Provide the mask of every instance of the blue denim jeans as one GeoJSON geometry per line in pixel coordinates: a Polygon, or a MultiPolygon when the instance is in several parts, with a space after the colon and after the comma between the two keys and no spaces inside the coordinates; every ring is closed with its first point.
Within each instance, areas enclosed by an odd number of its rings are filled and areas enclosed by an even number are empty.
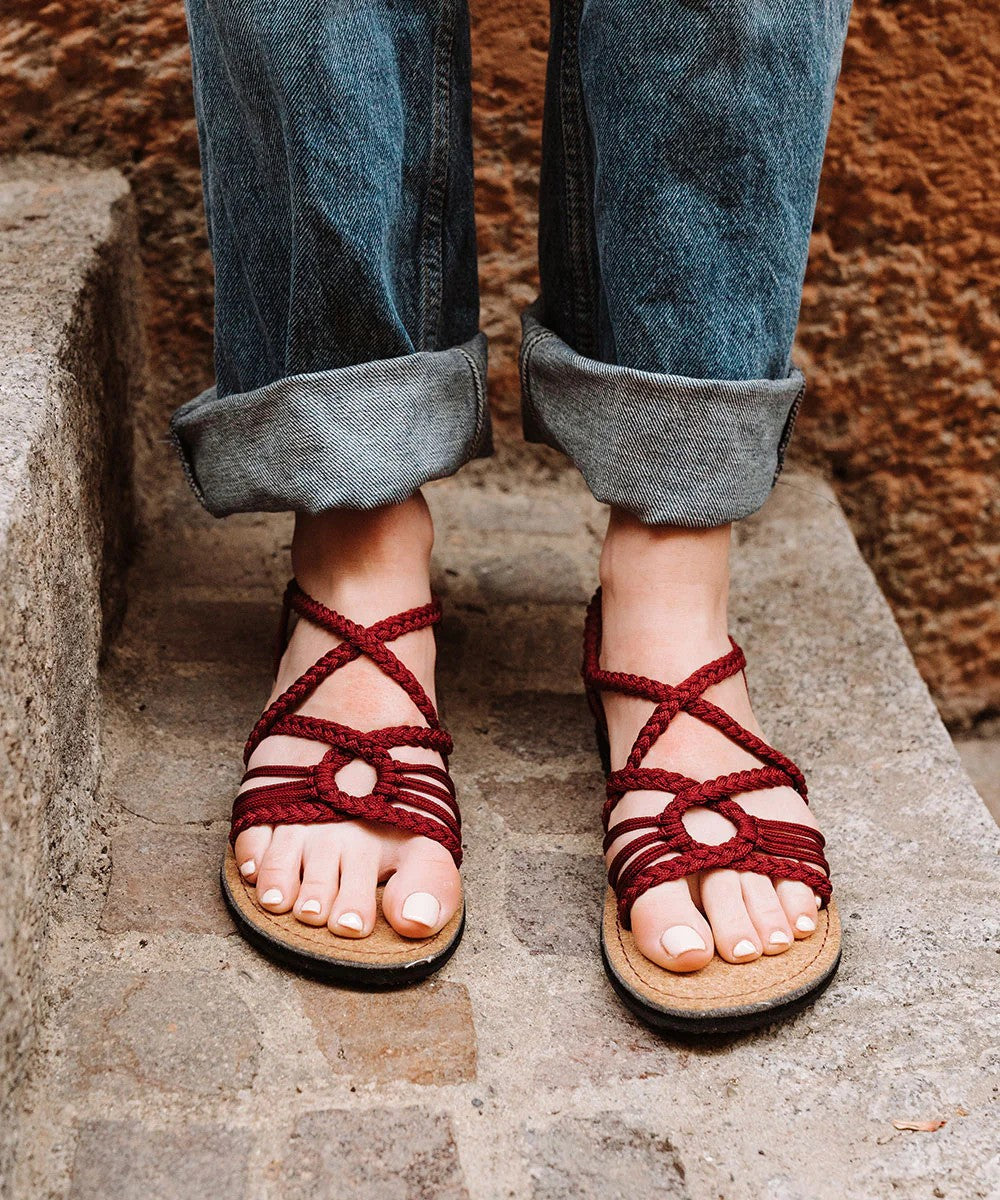
{"type": "MultiPolygon", "coordinates": [[[[479,330],[470,115],[470,52],[466,0],[187,0],[206,213],[216,273],[216,385],[175,412],[171,430],[194,489],[210,512],[365,508],[396,501],[490,450],[485,337],[479,330]]],[[[577,464],[596,497],[651,522],[704,527],[739,519],[763,504],[779,472],[805,384],[791,357],[821,164],[851,0],[552,0],[540,195],[540,298],[522,315],[521,381],[525,434],[564,451],[577,464]]]]}

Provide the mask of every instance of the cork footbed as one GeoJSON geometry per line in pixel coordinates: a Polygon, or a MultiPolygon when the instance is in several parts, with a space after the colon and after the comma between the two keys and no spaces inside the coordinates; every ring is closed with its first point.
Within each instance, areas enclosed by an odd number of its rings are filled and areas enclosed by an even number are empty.
{"type": "Polygon", "coordinates": [[[602,947],[607,971],[616,991],[629,1007],[653,1026],[677,1032],[727,1032],[756,1027],[805,1006],[830,982],[840,962],[841,930],[837,908],[833,902],[817,913],[817,929],[808,939],[796,940],[786,952],[742,964],[731,964],[716,956],[705,968],[688,974],[673,973],[654,964],[639,951],[630,932],[620,926],[614,892],[608,888],[602,926],[602,947]]]}
{"type": "Polygon", "coordinates": [[[439,933],[424,939],[404,938],[388,924],[381,912],[382,887],[378,889],[376,926],[367,938],[340,938],[325,927],[311,927],[300,922],[290,913],[276,915],[265,910],[257,903],[256,889],[245,882],[240,874],[231,845],[227,847],[222,872],[223,893],[240,931],[261,951],[285,965],[337,982],[372,987],[402,986],[423,978],[443,965],[456,949],[464,928],[464,905],[439,933]]]}

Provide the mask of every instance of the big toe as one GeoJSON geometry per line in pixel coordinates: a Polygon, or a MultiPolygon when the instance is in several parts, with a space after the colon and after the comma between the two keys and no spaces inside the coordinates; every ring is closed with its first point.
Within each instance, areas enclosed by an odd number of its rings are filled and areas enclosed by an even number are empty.
{"type": "Polygon", "coordinates": [[[240,833],[235,841],[234,853],[240,874],[247,883],[252,885],[256,884],[258,871],[272,838],[273,830],[271,826],[255,826],[240,833]]]}
{"type": "Polygon", "coordinates": [[[396,871],[387,882],[383,895],[383,913],[392,927],[403,936],[413,938],[427,937],[436,933],[448,923],[458,909],[462,896],[459,872],[449,852],[438,842],[419,836],[410,842],[396,871]]]}
{"type": "Polygon", "coordinates": [[[653,887],[637,899],[632,908],[631,919],[632,932],[637,946],[644,955],[658,965],[674,972],[691,972],[704,967],[713,958],[713,939],[711,927],[693,902],[688,884],[683,880],[675,880],[653,887]]]}

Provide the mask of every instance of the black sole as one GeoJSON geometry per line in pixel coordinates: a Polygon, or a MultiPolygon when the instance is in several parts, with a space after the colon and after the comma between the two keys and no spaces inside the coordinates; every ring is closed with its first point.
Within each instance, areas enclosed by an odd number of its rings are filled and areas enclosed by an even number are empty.
{"type": "Polygon", "coordinates": [[[602,958],[607,976],[618,997],[632,1013],[657,1032],[687,1040],[695,1040],[730,1034],[740,1034],[754,1031],[792,1016],[810,1006],[832,981],[840,965],[841,957],[839,953],[825,976],[807,990],[795,994],[778,1004],[738,1010],[729,1013],[711,1012],[697,1014],[654,1007],[633,991],[615,972],[608,958],[602,933],[601,942],[602,958]]]}
{"type": "Polygon", "coordinates": [[[404,966],[387,967],[335,961],[292,948],[280,940],[272,938],[248,921],[240,910],[231,893],[223,870],[220,874],[222,894],[239,932],[256,950],[280,966],[323,982],[365,991],[381,991],[401,989],[421,982],[444,966],[458,947],[464,933],[466,918],[464,905],[460,924],[453,938],[444,949],[433,956],[404,966]]]}

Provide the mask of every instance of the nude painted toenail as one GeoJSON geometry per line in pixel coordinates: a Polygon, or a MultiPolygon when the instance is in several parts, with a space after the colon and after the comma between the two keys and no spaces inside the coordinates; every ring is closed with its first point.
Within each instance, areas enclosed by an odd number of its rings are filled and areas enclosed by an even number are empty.
{"type": "Polygon", "coordinates": [[[321,910],[321,905],[318,900],[312,899],[303,903],[300,910],[303,913],[318,914],[321,910]]]}
{"type": "Polygon", "coordinates": [[[275,888],[270,888],[260,898],[260,903],[268,905],[275,905],[280,904],[283,898],[281,891],[275,888]]]}
{"type": "Polygon", "coordinates": [[[440,913],[440,904],[434,896],[427,893],[412,893],[405,901],[402,910],[403,918],[418,924],[431,928],[437,923],[440,913]]]}
{"type": "Polygon", "coordinates": [[[758,951],[755,945],[748,940],[745,939],[738,942],[733,948],[733,957],[740,958],[752,955],[756,955],[758,951]]]}
{"type": "Polygon", "coordinates": [[[816,924],[814,920],[808,916],[804,915],[800,915],[795,921],[795,925],[798,930],[802,932],[811,932],[815,930],[816,924]]]}
{"type": "Polygon", "coordinates": [[[771,933],[769,937],[769,943],[776,945],[790,945],[792,938],[783,931],[777,930],[771,933]]]}
{"type": "Polygon", "coordinates": [[[667,929],[661,937],[661,943],[668,954],[674,957],[693,950],[705,951],[706,947],[703,940],[694,929],[688,926],[678,925],[667,929]]]}
{"type": "Polygon", "coordinates": [[[256,870],[256,865],[255,860],[249,859],[240,866],[240,873],[245,877],[253,874],[256,870]]]}
{"type": "Polygon", "coordinates": [[[346,912],[339,917],[336,923],[338,925],[356,932],[361,932],[364,927],[364,923],[360,915],[353,912],[346,912]]]}

